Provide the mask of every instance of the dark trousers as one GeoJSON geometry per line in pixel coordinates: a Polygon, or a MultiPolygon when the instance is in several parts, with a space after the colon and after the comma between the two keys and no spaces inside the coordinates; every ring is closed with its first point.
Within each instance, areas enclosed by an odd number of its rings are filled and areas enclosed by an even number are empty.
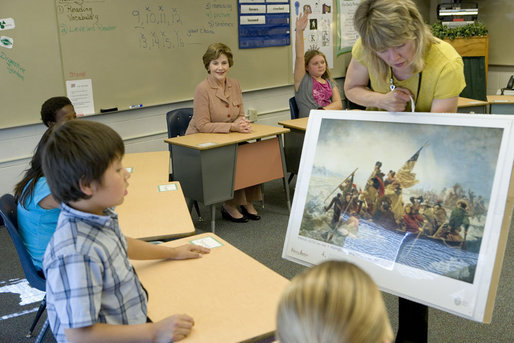
{"type": "Polygon", "coordinates": [[[395,343],[426,343],[428,334],[428,307],[424,305],[405,299],[399,297],[399,329],[396,338],[395,343]]]}

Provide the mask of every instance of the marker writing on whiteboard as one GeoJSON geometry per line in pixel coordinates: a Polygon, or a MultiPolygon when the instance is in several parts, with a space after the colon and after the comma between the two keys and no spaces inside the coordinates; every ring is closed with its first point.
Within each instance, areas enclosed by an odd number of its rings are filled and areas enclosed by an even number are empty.
{"type": "Polygon", "coordinates": [[[141,104],[137,104],[139,105],[133,105],[129,106],[129,109],[141,108],[144,106],[141,104]]]}

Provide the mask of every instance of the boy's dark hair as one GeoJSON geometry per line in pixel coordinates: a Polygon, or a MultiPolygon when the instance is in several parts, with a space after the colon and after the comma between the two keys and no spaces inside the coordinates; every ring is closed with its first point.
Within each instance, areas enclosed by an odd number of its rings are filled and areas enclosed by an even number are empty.
{"type": "Polygon", "coordinates": [[[48,128],[52,122],[56,122],[56,112],[62,108],[67,105],[72,105],[70,99],[64,96],[60,96],[58,97],[54,97],[50,98],[44,102],[41,108],[41,119],[48,128]]]}
{"type": "Polygon", "coordinates": [[[124,154],[124,144],[118,133],[106,125],[97,122],[80,120],[73,120],[57,124],[52,127],[43,152],[42,161],[43,171],[53,196],[57,201],[66,203],[91,197],[82,192],[80,187],[81,183],[88,185],[94,181],[101,184],[103,175],[111,163],[117,158],[121,158],[124,154]]]}

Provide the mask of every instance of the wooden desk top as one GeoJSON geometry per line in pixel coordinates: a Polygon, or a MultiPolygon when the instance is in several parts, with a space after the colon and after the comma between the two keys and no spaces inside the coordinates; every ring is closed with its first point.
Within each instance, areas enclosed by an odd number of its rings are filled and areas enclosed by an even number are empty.
{"type": "Polygon", "coordinates": [[[154,322],[176,313],[187,313],[195,319],[195,325],[190,336],[183,341],[184,343],[205,342],[239,342],[275,331],[276,308],[281,294],[289,281],[212,233],[207,233],[164,243],[170,246],[177,246],[202,237],[212,237],[224,245],[210,250],[212,252],[199,259],[179,261],[132,261],[140,280],[149,293],[148,315],[154,322]]]}
{"type": "Polygon", "coordinates": [[[123,160],[124,168],[132,168],[131,176],[128,181],[129,182],[128,193],[122,204],[115,209],[119,216],[120,227],[125,236],[146,240],[158,240],[189,236],[194,234],[195,230],[182,190],[178,182],[168,182],[169,158],[169,151],[162,151],[158,152],[152,152],[125,154],[123,160]],[[159,191],[159,185],[171,185],[176,190],[164,191],[159,191]]]}
{"type": "Polygon", "coordinates": [[[468,98],[460,97],[458,99],[458,106],[459,108],[466,107],[472,107],[483,106],[488,105],[488,102],[486,101],[477,100],[468,98]]]}
{"type": "Polygon", "coordinates": [[[281,134],[289,132],[289,129],[287,129],[266,125],[252,123],[251,126],[253,131],[250,133],[231,132],[226,134],[218,133],[199,133],[166,139],[165,142],[170,144],[182,146],[198,150],[206,150],[214,148],[243,142],[247,141],[281,134]]]}
{"type": "Polygon", "coordinates": [[[487,99],[490,104],[513,104],[514,102],[514,95],[490,95],[486,97],[488,98],[487,99]]]}
{"type": "Polygon", "coordinates": [[[286,120],[278,122],[278,124],[284,126],[285,128],[294,129],[302,131],[306,131],[308,121],[308,117],[305,117],[301,118],[286,120]]]}

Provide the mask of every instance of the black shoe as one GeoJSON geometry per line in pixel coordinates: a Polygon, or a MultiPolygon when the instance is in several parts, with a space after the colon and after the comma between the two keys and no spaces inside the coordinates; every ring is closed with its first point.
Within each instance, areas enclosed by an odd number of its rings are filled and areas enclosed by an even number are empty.
{"type": "Polygon", "coordinates": [[[240,206],[242,214],[249,219],[256,221],[261,219],[262,218],[258,215],[249,213],[245,207],[244,206],[240,206]]]}
{"type": "Polygon", "coordinates": [[[230,215],[222,205],[221,209],[221,213],[223,218],[230,221],[238,223],[243,223],[248,222],[248,218],[246,218],[243,214],[243,217],[239,218],[235,218],[230,215]]]}

